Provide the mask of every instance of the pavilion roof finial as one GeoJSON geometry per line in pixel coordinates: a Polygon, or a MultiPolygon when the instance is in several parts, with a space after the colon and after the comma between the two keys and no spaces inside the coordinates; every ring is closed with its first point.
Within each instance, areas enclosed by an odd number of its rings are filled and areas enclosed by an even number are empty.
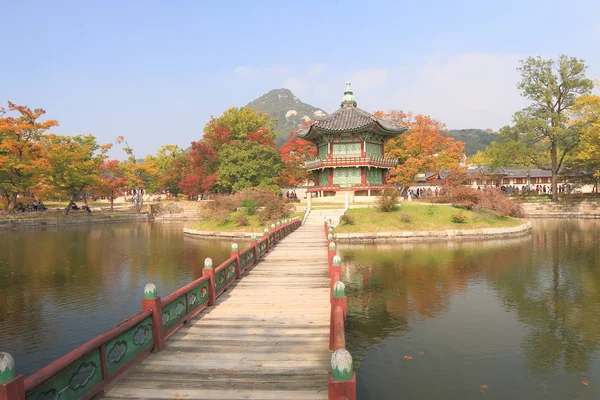
{"type": "Polygon", "coordinates": [[[353,91],[351,87],[351,82],[347,81],[345,89],[344,94],[341,105],[342,107],[351,106],[356,107],[357,105],[353,91]]]}

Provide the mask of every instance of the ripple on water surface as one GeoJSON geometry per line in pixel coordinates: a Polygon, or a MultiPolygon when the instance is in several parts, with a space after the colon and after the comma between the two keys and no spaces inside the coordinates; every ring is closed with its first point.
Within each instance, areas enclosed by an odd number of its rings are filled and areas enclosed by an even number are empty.
{"type": "Polygon", "coordinates": [[[159,289],[159,295],[164,296],[202,275],[202,259],[211,257],[217,262],[229,256],[231,242],[182,237],[183,224],[139,223],[71,226],[56,228],[32,228],[0,231],[0,305],[0,350],[10,352],[16,360],[18,372],[26,376],[97,335],[108,330],[124,319],[140,311],[144,284],[154,282],[159,289]]]}

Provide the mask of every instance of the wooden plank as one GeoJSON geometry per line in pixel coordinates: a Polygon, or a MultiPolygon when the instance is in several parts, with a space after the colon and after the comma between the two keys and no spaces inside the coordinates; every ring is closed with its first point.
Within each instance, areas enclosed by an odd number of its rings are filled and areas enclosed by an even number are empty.
{"type": "Polygon", "coordinates": [[[171,399],[176,398],[230,400],[240,399],[283,400],[296,400],[327,399],[327,375],[331,353],[329,348],[330,291],[328,274],[326,244],[322,227],[322,216],[316,216],[313,220],[314,225],[304,225],[284,239],[256,265],[250,268],[217,299],[215,306],[210,307],[172,336],[162,352],[153,354],[133,369],[104,396],[108,399],[171,399]]]}

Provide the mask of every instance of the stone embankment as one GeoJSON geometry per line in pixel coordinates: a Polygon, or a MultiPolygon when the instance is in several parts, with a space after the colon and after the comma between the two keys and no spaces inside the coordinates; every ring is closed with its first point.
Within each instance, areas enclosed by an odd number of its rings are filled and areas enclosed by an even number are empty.
{"type": "Polygon", "coordinates": [[[542,203],[523,203],[523,208],[529,218],[600,218],[600,204],[596,201],[581,201],[579,202],[542,203]]]}
{"type": "Polygon", "coordinates": [[[251,232],[224,232],[202,231],[189,228],[184,228],[183,230],[184,234],[192,236],[203,237],[226,238],[248,238],[259,235],[255,232],[253,233],[251,232]]]}
{"type": "Polygon", "coordinates": [[[118,215],[113,214],[109,215],[95,214],[93,213],[88,215],[65,216],[53,214],[40,216],[18,216],[14,217],[0,218],[0,229],[5,228],[30,227],[39,226],[55,226],[81,224],[98,223],[125,222],[136,222],[134,221],[144,222],[151,221],[154,217],[150,214],[145,214],[130,213],[118,215]]]}
{"type": "Polygon", "coordinates": [[[439,240],[483,239],[523,235],[528,234],[531,230],[531,222],[524,222],[523,224],[515,227],[493,228],[454,230],[426,231],[407,231],[385,232],[363,233],[338,233],[334,235],[335,240],[339,242],[386,243],[416,241],[439,240]]]}

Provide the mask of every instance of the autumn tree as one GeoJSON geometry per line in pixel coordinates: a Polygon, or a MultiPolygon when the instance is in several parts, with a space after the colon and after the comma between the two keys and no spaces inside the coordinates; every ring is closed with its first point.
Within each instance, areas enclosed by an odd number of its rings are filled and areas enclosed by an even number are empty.
{"type": "Polygon", "coordinates": [[[575,169],[590,177],[590,181],[594,183],[595,191],[598,192],[598,184],[600,180],[600,96],[590,95],[583,95],[577,99],[572,108],[569,115],[569,120],[570,128],[579,132],[579,145],[570,159],[568,167],[575,169]]]}
{"type": "Polygon", "coordinates": [[[196,142],[192,142],[192,148],[188,160],[188,167],[183,178],[178,185],[184,192],[190,196],[202,195],[213,191],[222,191],[227,192],[236,191],[247,186],[248,182],[263,182],[269,186],[273,183],[265,177],[272,175],[269,169],[279,172],[279,161],[270,167],[259,160],[253,155],[247,153],[248,148],[271,159],[272,150],[277,154],[274,141],[276,134],[273,130],[274,121],[269,119],[268,115],[249,108],[233,108],[227,110],[219,117],[211,119],[205,126],[203,140],[196,142]],[[248,178],[241,177],[242,181],[236,183],[232,181],[242,172],[241,168],[245,162],[251,162],[247,167],[248,174],[253,174],[256,163],[264,166],[268,171],[260,171],[261,178],[252,177],[248,178]],[[246,146],[241,143],[251,143],[246,146]],[[240,154],[234,151],[240,149],[240,154]]]}
{"type": "Polygon", "coordinates": [[[141,212],[144,202],[144,196],[152,185],[158,173],[158,169],[155,164],[153,158],[149,156],[142,160],[137,159],[134,154],[134,151],[123,137],[119,136],[116,143],[125,143],[123,149],[129,158],[121,164],[128,187],[134,191],[133,196],[135,209],[138,213],[141,212]]]}
{"type": "Polygon", "coordinates": [[[114,200],[121,195],[123,191],[127,186],[127,180],[122,169],[121,170],[119,160],[105,160],[100,167],[98,181],[93,188],[96,195],[107,197],[110,202],[110,209],[113,210],[114,200]]]}
{"type": "Polygon", "coordinates": [[[247,188],[258,187],[277,188],[277,179],[280,173],[282,164],[280,156],[276,148],[262,145],[254,141],[235,141],[234,143],[224,146],[220,153],[220,161],[217,173],[218,178],[217,181],[218,186],[222,191],[230,193],[239,191],[247,188]]]}
{"type": "Polygon", "coordinates": [[[42,109],[36,109],[32,110],[26,106],[20,106],[9,102],[7,109],[0,107],[0,190],[6,199],[9,213],[14,212],[18,194],[31,188],[39,173],[41,151],[40,140],[48,129],[59,125],[55,120],[38,121],[46,112],[42,109]],[[15,116],[7,116],[11,113],[18,114],[15,116]]]}
{"type": "MultiPolygon", "coordinates": [[[[551,172],[552,176],[552,201],[558,201],[558,176],[568,158],[580,143],[580,130],[569,122],[569,113],[579,96],[589,93],[593,86],[593,82],[585,77],[586,67],[582,60],[562,55],[556,61],[539,57],[531,57],[521,62],[520,70],[522,78],[518,86],[521,91],[522,96],[532,101],[531,105],[513,115],[513,126],[504,127],[500,132],[501,140],[497,146],[512,146],[511,151],[513,158],[551,172]]],[[[495,155],[488,152],[487,157],[493,160],[495,155]]]]}
{"type": "Polygon", "coordinates": [[[418,174],[428,172],[437,173],[459,169],[461,161],[464,155],[464,143],[455,141],[450,136],[445,136],[446,130],[445,124],[422,114],[415,115],[396,110],[392,110],[386,113],[381,111],[376,112],[376,116],[400,123],[408,127],[408,132],[390,140],[386,145],[385,150],[386,156],[397,158],[399,162],[398,166],[392,170],[388,182],[401,184],[406,190],[413,182],[418,174]]]}
{"type": "Polygon", "coordinates": [[[186,167],[188,162],[188,158],[183,149],[176,145],[162,145],[158,150],[155,156],[152,157],[153,162],[157,169],[157,175],[152,186],[155,191],[161,191],[168,190],[170,193],[175,195],[181,191],[177,184],[184,178],[183,172],[186,167]]]}
{"type": "Polygon", "coordinates": [[[100,169],[110,145],[101,146],[96,142],[96,138],[92,135],[62,136],[50,134],[42,138],[43,150],[43,166],[41,170],[41,175],[44,185],[52,189],[55,194],[64,196],[70,200],[64,210],[65,216],[69,213],[71,205],[76,199],[86,191],[99,183],[100,169]]]}
{"type": "Polygon", "coordinates": [[[291,138],[279,150],[281,160],[283,164],[279,181],[279,185],[283,187],[295,187],[301,185],[312,178],[312,174],[304,167],[304,163],[309,160],[317,158],[317,147],[312,143],[296,136],[295,131],[290,134],[291,138]]]}

